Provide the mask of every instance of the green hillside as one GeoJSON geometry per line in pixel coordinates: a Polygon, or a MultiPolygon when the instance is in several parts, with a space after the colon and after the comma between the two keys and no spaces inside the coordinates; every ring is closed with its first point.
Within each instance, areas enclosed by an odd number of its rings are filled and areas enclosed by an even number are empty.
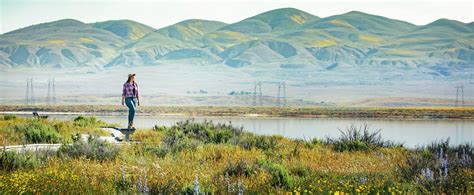
{"type": "Polygon", "coordinates": [[[225,30],[244,33],[266,33],[274,31],[284,31],[296,28],[299,28],[303,25],[309,22],[314,21],[320,18],[300,10],[292,8],[283,8],[281,9],[271,10],[243,20],[239,22],[222,27],[220,30],[225,30]]]}
{"type": "Polygon", "coordinates": [[[179,22],[156,30],[146,25],[129,20],[106,21],[88,24],[72,19],[68,19],[34,25],[0,35],[0,66],[5,68],[26,67],[57,68],[72,67],[87,67],[102,68],[152,66],[167,64],[206,65],[218,65],[228,68],[243,69],[250,72],[266,71],[270,68],[275,72],[298,70],[300,75],[307,71],[329,71],[341,73],[351,72],[355,70],[391,72],[395,75],[405,74],[414,75],[423,75],[427,78],[448,78],[474,70],[474,22],[466,23],[445,19],[440,19],[426,25],[420,26],[398,20],[355,11],[323,18],[292,8],[281,8],[262,13],[231,24],[215,21],[192,19],[179,22]]]}
{"type": "Polygon", "coordinates": [[[99,22],[90,24],[94,27],[103,29],[111,32],[123,38],[132,40],[136,40],[141,38],[146,35],[155,30],[153,28],[143,24],[130,20],[109,20],[111,21],[99,22]]]}
{"type": "Polygon", "coordinates": [[[190,19],[192,20],[187,20],[165,27],[157,30],[156,32],[167,37],[176,39],[181,40],[189,40],[195,37],[203,35],[209,32],[215,31],[217,29],[226,25],[226,23],[215,21],[202,20],[194,19],[190,19]]]}

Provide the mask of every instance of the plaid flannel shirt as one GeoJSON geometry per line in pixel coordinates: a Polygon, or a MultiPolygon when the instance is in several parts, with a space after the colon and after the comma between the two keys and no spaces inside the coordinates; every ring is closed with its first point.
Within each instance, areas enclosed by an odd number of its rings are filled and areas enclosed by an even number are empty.
{"type": "Polygon", "coordinates": [[[131,83],[125,82],[127,83],[124,83],[123,87],[123,91],[122,95],[125,97],[138,97],[138,86],[135,82],[131,83]]]}

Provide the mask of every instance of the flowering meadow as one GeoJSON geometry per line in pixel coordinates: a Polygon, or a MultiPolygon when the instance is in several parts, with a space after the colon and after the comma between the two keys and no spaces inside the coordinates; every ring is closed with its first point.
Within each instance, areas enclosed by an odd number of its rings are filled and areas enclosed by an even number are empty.
{"type": "Polygon", "coordinates": [[[137,129],[132,136],[132,142],[116,145],[101,141],[97,137],[106,134],[100,130],[100,126],[109,125],[92,117],[80,117],[70,121],[19,118],[13,115],[0,116],[0,141],[4,145],[39,143],[63,143],[57,151],[45,150],[33,152],[0,151],[0,193],[120,193],[124,192],[137,193],[233,193],[237,194],[254,193],[327,194],[357,193],[364,194],[391,193],[391,194],[422,193],[474,194],[474,178],[473,147],[468,144],[456,146],[450,145],[448,140],[435,142],[429,145],[413,149],[406,148],[402,145],[381,139],[378,132],[369,131],[369,125],[351,126],[341,133],[340,137],[305,140],[289,139],[284,137],[258,135],[244,131],[242,128],[210,121],[198,122],[191,120],[179,122],[172,127],[156,126],[152,129],[137,129]],[[87,141],[80,139],[80,134],[91,134],[87,141]]]}

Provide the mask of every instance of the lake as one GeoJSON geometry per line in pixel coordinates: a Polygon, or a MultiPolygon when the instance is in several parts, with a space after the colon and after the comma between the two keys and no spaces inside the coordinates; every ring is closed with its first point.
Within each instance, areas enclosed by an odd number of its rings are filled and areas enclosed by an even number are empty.
{"type": "MultiPolygon", "coordinates": [[[[340,135],[339,129],[343,130],[352,124],[359,126],[365,123],[370,124],[372,132],[381,129],[381,135],[385,139],[403,143],[408,147],[412,147],[429,144],[432,141],[449,138],[451,144],[455,145],[465,143],[470,143],[474,142],[474,121],[470,120],[398,120],[376,119],[338,119],[304,118],[267,118],[219,117],[195,117],[194,119],[198,121],[202,121],[206,119],[222,123],[231,123],[236,126],[243,126],[244,130],[258,134],[271,135],[280,135],[291,138],[300,138],[304,139],[319,138],[324,139],[328,136],[332,137],[336,137],[340,135]]],[[[189,117],[181,116],[136,116],[135,125],[138,128],[151,128],[155,125],[161,125],[170,126],[179,121],[190,119],[189,117]]],[[[117,123],[124,127],[127,125],[127,116],[96,116],[101,120],[111,123],[117,123]]],[[[73,118],[76,116],[56,115],[50,115],[50,118],[63,119],[73,118]]]]}

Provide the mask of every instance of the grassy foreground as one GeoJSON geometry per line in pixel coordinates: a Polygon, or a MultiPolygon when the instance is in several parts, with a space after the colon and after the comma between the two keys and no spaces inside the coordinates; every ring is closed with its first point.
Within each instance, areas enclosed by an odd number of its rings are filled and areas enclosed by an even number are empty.
{"type": "Polygon", "coordinates": [[[47,151],[18,153],[9,151],[0,151],[0,193],[75,192],[100,193],[109,192],[142,192],[159,193],[182,192],[193,193],[197,191],[216,193],[288,192],[298,194],[320,193],[329,194],[344,192],[349,193],[385,193],[432,192],[454,194],[472,194],[474,190],[474,176],[473,149],[472,145],[449,146],[447,141],[416,149],[406,149],[401,145],[381,139],[379,133],[369,133],[366,126],[351,126],[339,137],[326,139],[300,140],[289,139],[279,136],[261,136],[246,132],[242,129],[225,124],[216,124],[209,121],[202,122],[182,121],[171,127],[156,126],[152,129],[137,130],[131,138],[137,142],[118,146],[99,141],[93,136],[87,141],[79,140],[76,133],[102,134],[97,127],[106,124],[91,117],[79,117],[72,121],[55,121],[18,118],[13,115],[0,116],[0,131],[3,143],[66,143],[57,151],[47,151]]]}
{"type": "MultiPolygon", "coordinates": [[[[142,106],[137,111],[138,114],[147,115],[172,114],[181,114],[191,116],[242,116],[293,117],[328,118],[378,118],[401,119],[474,119],[474,107],[461,108],[459,107],[402,107],[398,108],[388,107],[297,107],[232,107],[206,106],[142,106]]],[[[55,106],[37,105],[33,106],[17,105],[0,105],[0,111],[15,111],[72,112],[81,112],[107,115],[126,114],[126,107],[122,106],[104,105],[61,105],[55,106]]]]}

